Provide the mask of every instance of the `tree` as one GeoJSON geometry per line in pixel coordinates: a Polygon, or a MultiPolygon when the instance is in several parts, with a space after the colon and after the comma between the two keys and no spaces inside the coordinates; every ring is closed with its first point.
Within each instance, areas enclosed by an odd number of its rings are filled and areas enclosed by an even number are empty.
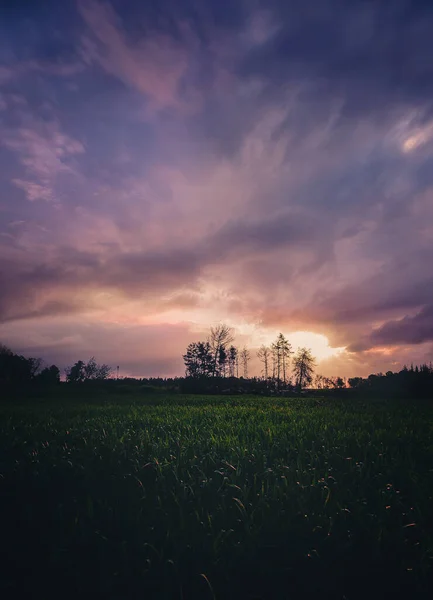
{"type": "Polygon", "coordinates": [[[282,362],[283,380],[285,384],[287,379],[286,375],[291,354],[293,354],[292,346],[282,333],[280,333],[277,339],[277,343],[279,347],[280,351],[281,359],[282,362]]]}
{"type": "Polygon", "coordinates": [[[223,376],[224,378],[226,375],[226,368],[227,364],[228,356],[227,352],[224,346],[221,346],[219,350],[218,363],[218,368],[219,374],[223,376]]]}
{"type": "Polygon", "coordinates": [[[81,360],[77,361],[72,367],[67,367],[65,370],[67,382],[74,383],[81,383],[90,380],[106,380],[111,376],[112,369],[109,365],[96,363],[95,357],[91,357],[87,363],[81,360]]]}
{"type": "Polygon", "coordinates": [[[34,378],[40,371],[42,367],[43,362],[41,358],[28,358],[27,361],[28,361],[31,378],[34,378]]]}
{"type": "Polygon", "coordinates": [[[84,366],[84,372],[85,380],[104,380],[109,378],[113,369],[109,365],[105,364],[98,364],[95,359],[95,357],[91,357],[88,362],[84,366]]]}
{"type": "Polygon", "coordinates": [[[0,344],[0,381],[3,381],[13,383],[25,383],[29,382],[34,378],[35,374],[39,368],[42,361],[39,359],[26,359],[25,357],[16,354],[6,346],[0,344]]]}
{"type": "Polygon", "coordinates": [[[209,342],[195,342],[188,345],[186,353],[183,357],[186,370],[186,376],[193,377],[208,377],[213,374],[214,364],[212,351],[209,342]]]}
{"type": "Polygon", "coordinates": [[[231,377],[235,377],[236,367],[238,363],[238,350],[235,346],[231,345],[228,352],[228,356],[229,376],[231,377]]]}
{"type": "Polygon", "coordinates": [[[60,371],[56,365],[52,365],[43,369],[35,378],[39,383],[48,385],[52,384],[56,384],[60,382],[60,371]]]}
{"type": "Polygon", "coordinates": [[[263,363],[264,367],[262,371],[266,380],[268,379],[268,374],[269,362],[271,355],[271,350],[268,346],[262,345],[259,349],[257,353],[257,356],[262,363],[263,363]]]}
{"type": "Polygon", "coordinates": [[[271,345],[273,364],[273,378],[277,380],[278,387],[279,386],[281,371],[281,356],[280,347],[278,343],[278,337],[276,342],[271,345]]]}
{"type": "Polygon", "coordinates": [[[317,389],[329,389],[333,387],[333,383],[331,379],[325,376],[318,374],[317,374],[315,378],[315,385],[317,389]]]}
{"type": "Polygon", "coordinates": [[[233,329],[224,324],[220,324],[215,327],[211,327],[208,341],[212,350],[213,360],[213,376],[217,376],[219,374],[218,365],[218,360],[220,353],[220,349],[223,348],[225,349],[234,339],[233,333],[233,329]]]}
{"type": "Polygon", "coordinates": [[[298,351],[293,360],[294,371],[295,379],[297,387],[301,390],[308,385],[310,385],[313,379],[315,360],[310,349],[304,348],[299,348],[298,351]]]}
{"type": "Polygon", "coordinates": [[[352,388],[358,388],[362,385],[365,380],[361,377],[353,377],[348,379],[349,386],[352,388]]]}
{"type": "Polygon", "coordinates": [[[287,380],[287,373],[290,356],[293,353],[291,345],[282,333],[280,333],[275,341],[272,345],[272,349],[274,366],[274,371],[273,375],[277,380],[278,386],[281,384],[281,378],[285,384],[287,380]]]}
{"type": "Polygon", "coordinates": [[[323,389],[341,389],[347,386],[344,379],[340,377],[337,377],[333,376],[328,378],[327,377],[323,377],[323,389]]]}
{"type": "Polygon", "coordinates": [[[272,371],[272,378],[274,381],[277,377],[277,362],[278,358],[276,350],[273,343],[271,346],[271,351],[272,371]]]}
{"type": "Polygon", "coordinates": [[[250,354],[249,350],[245,347],[241,350],[240,356],[243,369],[243,375],[245,379],[248,378],[248,363],[250,359],[250,354]]]}
{"type": "Polygon", "coordinates": [[[335,384],[338,389],[341,389],[345,387],[346,386],[345,382],[341,377],[337,377],[335,381],[335,384]]]}
{"type": "Polygon", "coordinates": [[[66,381],[72,383],[82,383],[85,379],[85,374],[84,367],[85,369],[85,364],[82,360],[78,360],[74,365],[65,368],[66,381]]]}

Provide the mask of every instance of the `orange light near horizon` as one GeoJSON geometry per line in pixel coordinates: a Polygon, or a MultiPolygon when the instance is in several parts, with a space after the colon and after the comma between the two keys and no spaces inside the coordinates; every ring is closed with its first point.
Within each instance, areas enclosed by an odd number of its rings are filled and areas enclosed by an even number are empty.
{"type": "MultiPolygon", "coordinates": [[[[298,348],[305,347],[311,349],[313,356],[319,361],[337,356],[345,351],[345,347],[334,347],[330,346],[328,338],[324,334],[319,334],[309,331],[296,331],[284,335],[291,344],[295,353],[298,348]]],[[[265,343],[270,344],[275,341],[276,335],[272,334],[272,338],[269,334],[266,336],[267,342],[265,343]]]]}
{"type": "Polygon", "coordinates": [[[395,353],[395,351],[399,349],[397,346],[391,346],[387,347],[386,346],[382,347],[375,347],[365,351],[365,354],[377,354],[389,356],[395,353]]]}

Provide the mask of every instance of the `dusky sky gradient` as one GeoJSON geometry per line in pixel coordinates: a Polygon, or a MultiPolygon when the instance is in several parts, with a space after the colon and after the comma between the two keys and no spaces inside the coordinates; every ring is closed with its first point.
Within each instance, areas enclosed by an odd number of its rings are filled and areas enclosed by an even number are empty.
{"type": "MultiPolygon", "coordinates": [[[[405,363],[430,362],[433,347],[433,4],[419,1],[267,0],[110,0],[14,1],[0,5],[0,341],[15,351],[64,365],[95,355],[98,361],[120,366],[124,376],[183,375],[182,355],[188,343],[203,338],[209,326],[224,321],[235,328],[238,343],[252,349],[272,341],[281,330],[295,346],[308,345],[319,360],[318,373],[350,376],[399,369],[405,363]]],[[[259,374],[257,362],[249,370],[259,374]]]]}

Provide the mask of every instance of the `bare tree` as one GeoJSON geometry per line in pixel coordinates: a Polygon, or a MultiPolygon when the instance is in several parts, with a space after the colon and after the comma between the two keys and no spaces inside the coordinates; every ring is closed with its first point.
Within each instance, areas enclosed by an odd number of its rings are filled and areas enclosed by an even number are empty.
{"type": "Polygon", "coordinates": [[[231,344],[234,338],[232,328],[224,324],[220,324],[214,327],[211,327],[209,337],[209,343],[211,347],[213,355],[213,376],[216,376],[218,373],[218,359],[222,348],[225,350],[228,345],[231,344]]]}
{"type": "Polygon", "coordinates": [[[248,363],[250,359],[250,354],[249,350],[245,347],[241,350],[240,356],[241,360],[243,369],[243,376],[245,379],[248,378],[248,363]]]}
{"type": "Polygon", "coordinates": [[[292,346],[282,333],[280,333],[277,339],[277,343],[279,347],[280,351],[282,365],[283,381],[285,384],[287,381],[287,374],[290,358],[293,353],[292,346]]]}
{"type": "Polygon", "coordinates": [[[314,379],[314,384],[317,389],[327,389],[327,378],[324,376],[320,374],[317,374],[314,379]]]}
{"type": "Polygon", "coordinates": [[[272,355],[273,369],[273,378],[277,380],[278,386],[280,381],[281,367],[281,358],[280,349],[277,343],[273,343],[271,346],[272,355]]]}
{"type": "Polygon", "coordinates": [[[271,348],[271,352],[272,370],[272,379],[275,380],[276,378],[277,369],[276,366],[276,362],[277,358],[275,350],[272,344],[271,348]]]}
{"type": "Polygon", "coordinates": [[[76,383],[88,380],[104,380],[109,378],[112,372],[112,368],[106,364],[98,364],[93,356],[91,357],[87,363],[80,360],[78,361],[72,366],[65,369],[66,378],[68,382],[74,382],[76,383]]]}
{"type": "Polygon", "coordinates": [[[299,348],[298,351],[293,360],[295,378],[297,387],[301,389],[306,386],[312,384],[315,362],[310,349],[304,348],[299,348]]]}
{"type": "Polygon", "coordinates": [[[276,377],[278,386],[280,386],[281,380],[286,384],[287,378],[287,373],[290,356],[293,353],[291,345],[282,333],[280,333],[275,341],[272,345],[272,350],[274,369],[273,377],[276,377]]]}
{"type": "Polygon", "coordinates": [[[108,379],[111,375],[112,369],[109,365],[105,364],[100,364],[96,363],[95,357],[91,357],[88,362],[84,366],[84,379],[103,380],[108,379]]]}
{"type": "Polygon", "coordinates": [[[262,345],[258,351],[257,356],[262,363],[263,363],[264,367],[262,372],[263,372],[265,379],[268,379],[269,361],[271,356],[271,352],[270,348],[264,345],[262,345]]]}
{"type": "Polygon", "coordinates": [[[317,374],[314,380],[315,382],[315,387],[318,389],[330,389],[335,386],[334,385],[332,378],[327,377],[319,374],[317,374]]]}

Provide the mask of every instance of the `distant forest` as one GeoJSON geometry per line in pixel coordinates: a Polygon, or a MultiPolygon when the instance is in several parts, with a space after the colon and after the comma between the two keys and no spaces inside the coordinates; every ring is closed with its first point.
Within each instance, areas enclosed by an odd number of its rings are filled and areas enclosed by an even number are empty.
{"type": "Polygon", "coordinates": [[[27,358],[15,353],[5,345],[0,344],[0,387],[71,385],[98,385],[125,392],[140,389],[144,391],[170,390],[186,393],[217,394],[254,394],[287,396],[292,394],[358,396],[417,398],[433,398],[433,364],[404,366],[399,372],[374,373],[365,378],[357,377],[345,379],[341,377],[327,377],[315,373],[316,362],[309,348],[299,348],[296,353],[287,339],[281,332],[270,346],[261,346],[256,353],[262,367],[260,376],[249,377],[250,350],[246,347],[238,348],[234,343],[233,329],[223,324],[211,328],[206,340],[189,343],[183,358],[185,369],[185,377],[165,378],[157,377],[147,378],[119,377],[119,367],[114,368],[106,364],[99,364],[93,356],[88,361],[78,360],[72,365],[64,369],[64,382],[61,381],[61,370],[55,365],[45,365],[41,358],[27,358]]]}

